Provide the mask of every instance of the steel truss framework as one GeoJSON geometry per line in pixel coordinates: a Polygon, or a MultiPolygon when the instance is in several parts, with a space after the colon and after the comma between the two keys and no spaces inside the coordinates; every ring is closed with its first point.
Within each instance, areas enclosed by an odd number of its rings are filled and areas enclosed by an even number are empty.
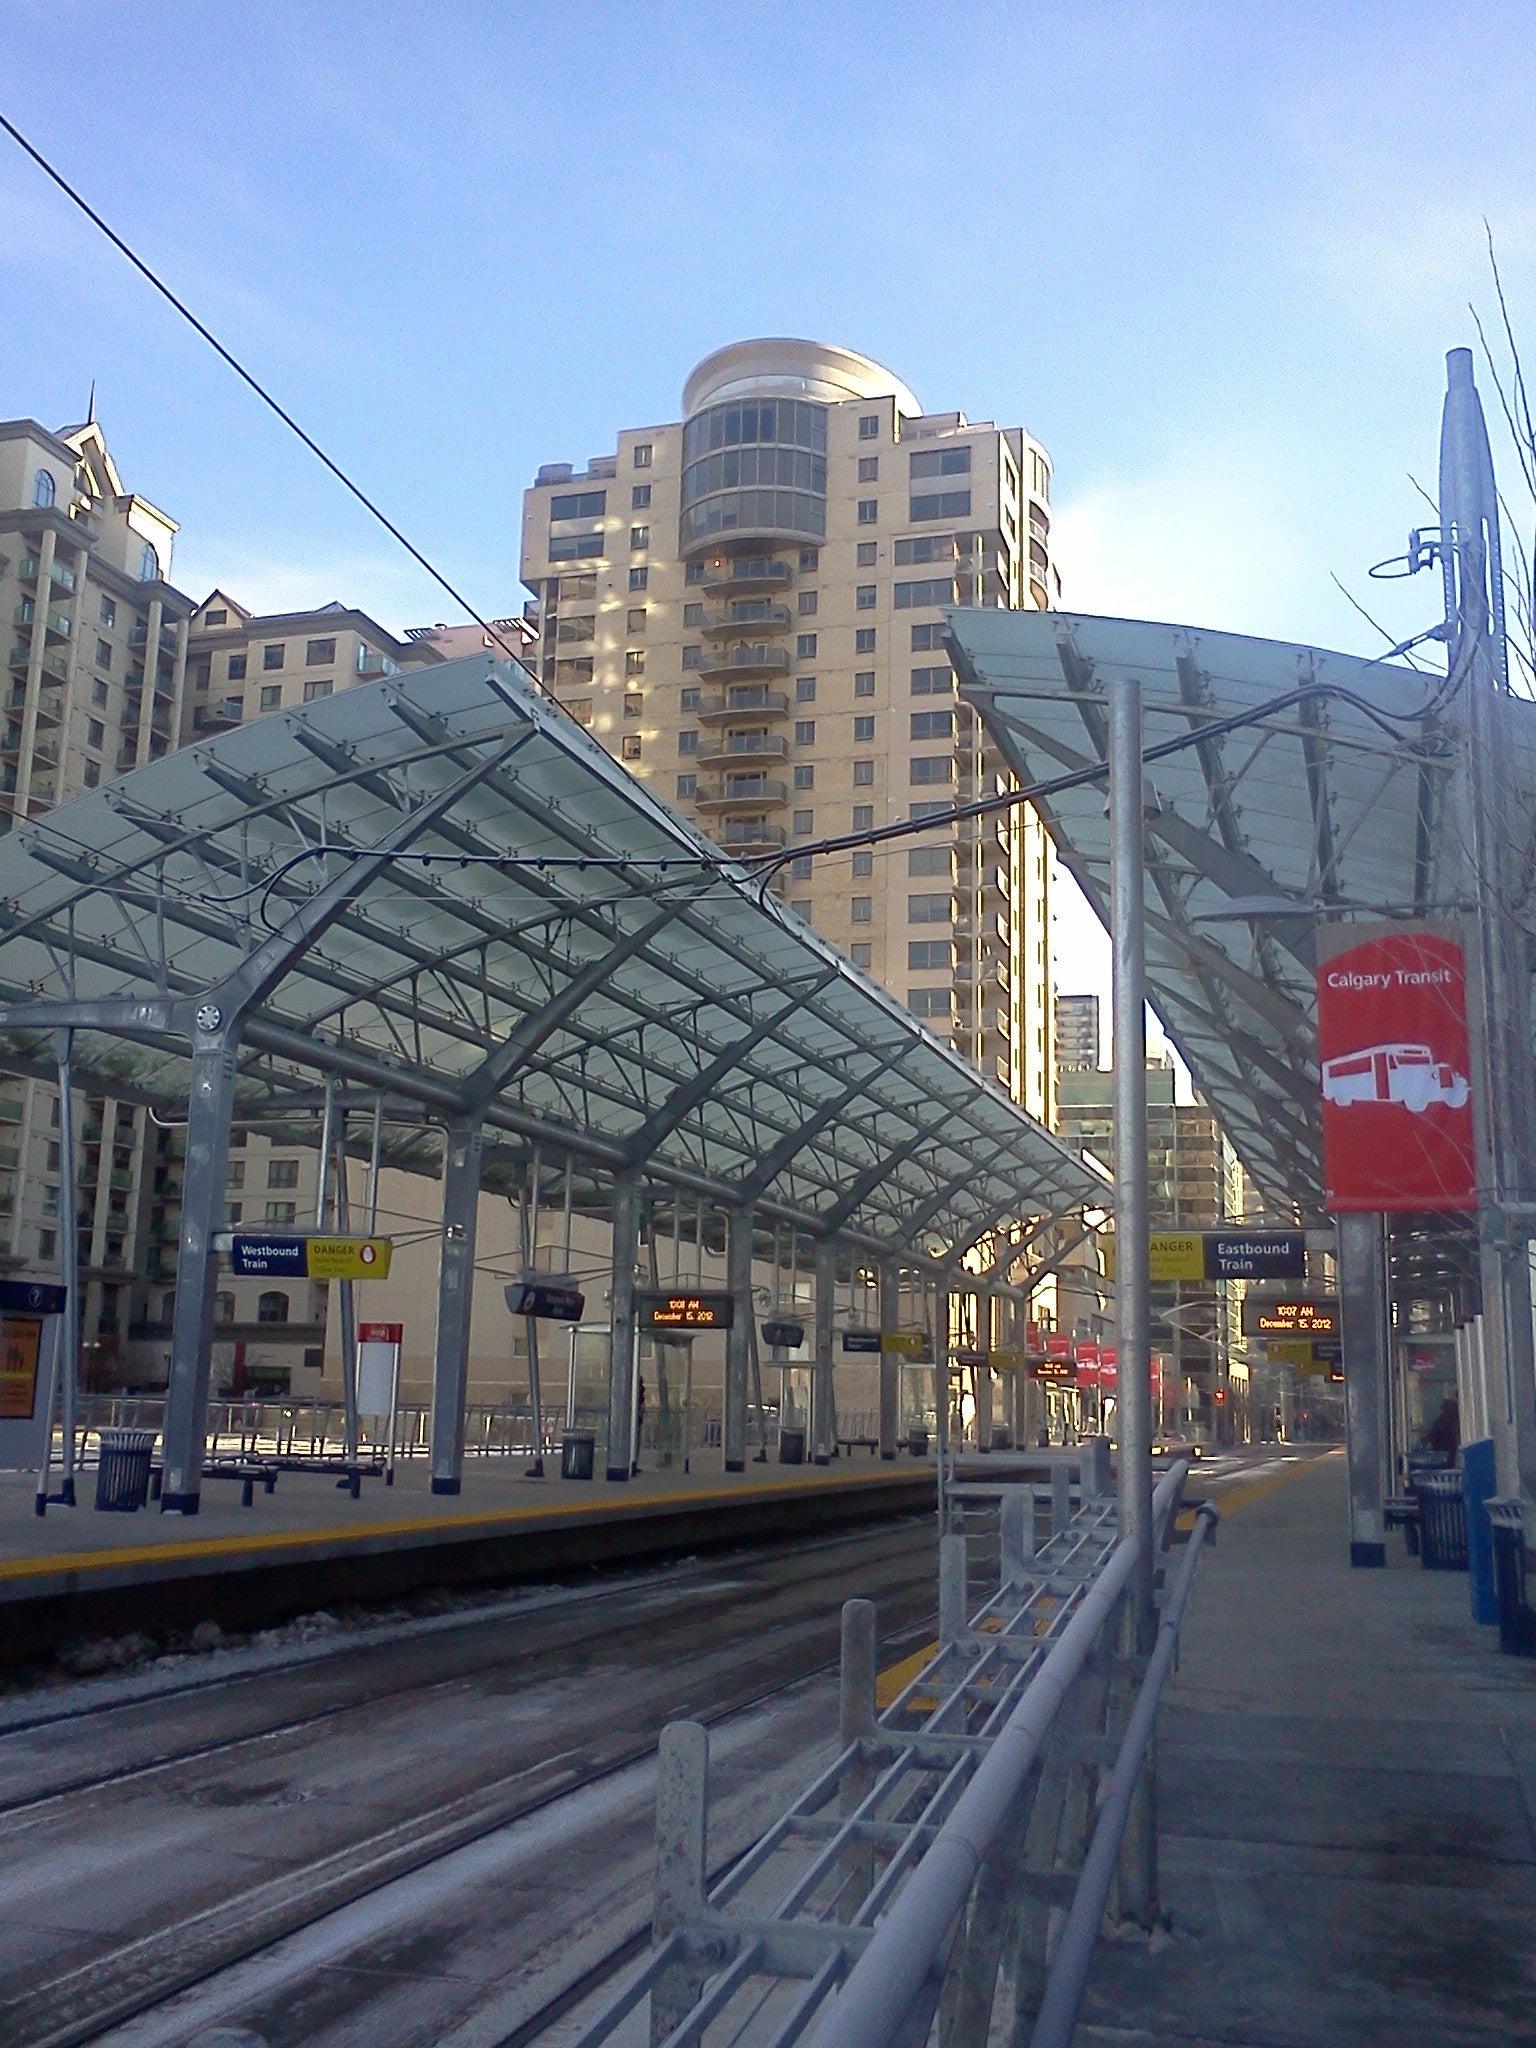
{"type": "Polygon", "coordinates": [[[522,1188],[529,1155],[575,1162],[582,1206],[605,1213],[635,1179],[840,1244],[853,1256],[950,1272],[975,1244],[1012,1222],[1068,1215],[1106,1202],[1105,1180],[781,906],[506,667],[481,657],[359,688],[253,723],[146,766],[17,829],[0,843],[0,1040],[8,1067],[52,1076],[66,1043],[76,1086],[190,1117],[173,1367],[206,1350],[211,1235],[223,1220],[223,1153],[230,1115],[258,1123],[314,1109],[320,1077],[390,1106],[385,1163],[445,1169],[445,1309],[466,1328],[476,1190],[522,1188]]]}
{"type": "MultiPolygon", "coordinates": [[[[1323,694],[1153,763],[1147,780],[1146,956],[1151,1003],[1273,1211],[1318,1219],[1322,1204],[1314,977],[1318,921],[1403,914],[1454,914],[1465,889],[1463,853],[1448,822],[1447,784],[1453,771],[1440,711],[1418,720],[1442,679],[1404,667],[1314,649],[1189,628],[1069,614],[1041,616],[973,611],[950,614],[949,630],[963,697],[976,706],[1017,776],[1029,782],[1104,759],[1109,678],[1128,673],[1142,682],[1147,747],[1312,684],[1330,684],[1364,698],[1402,722],[1399,741],[1354,705],[1323,694]]],[[[1089,786],[1059,794],[1040,807],[1059,855],[1107,926],[1109,836],[1101,789],[1089,786]]],[[[1525,785],[1536,790],[1536,707],[1521,764],[1525,785]]]]}

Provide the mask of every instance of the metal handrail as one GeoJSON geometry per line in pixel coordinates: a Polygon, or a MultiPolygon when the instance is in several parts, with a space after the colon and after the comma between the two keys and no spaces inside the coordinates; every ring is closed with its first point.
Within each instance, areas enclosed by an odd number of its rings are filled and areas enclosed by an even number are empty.
{"type": "Polygon", "coordinates": [[[1128,1721],[1117,1758],[1101,1797],[1097,1822],[1048,1975],[1029,2048],[1070,2048],[1133,1800],[1154,1729],[1164,1686],[1176,1654],[1179,1628],[1191,1592],[1200,1549],[1220,1516],[1212,1502],[1199,1505],[1184,1561],[1162,1617],[1148,1668],[1128,1721]]]}

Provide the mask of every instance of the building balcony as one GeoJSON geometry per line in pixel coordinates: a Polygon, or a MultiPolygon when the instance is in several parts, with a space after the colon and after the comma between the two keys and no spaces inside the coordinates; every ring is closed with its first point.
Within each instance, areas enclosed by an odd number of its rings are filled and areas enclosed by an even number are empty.
{"type": "MultiPolygon", "coordinates": [[[[63,686],[68,680],[67,660],[59,651],[44,648],[39,665],[39,678],[42,688],[63,686]]],[[[17,644],[11,651],[9,665],[13,673],[26,674],[30,668],[31,650],[28,644],[17,644]]]]}
{"type": "Polygon", "coordinates": [[[746,599],[726,608],[707,611],[703,617],[702,629],[706,637],[718,638],[751,634],[788,632],[794,624],[795,616],[786,605],[768,600],[746,599]]]}
{"type": "Polygon", "coordinates": [[[759,555],[745,555],[707,566],[701,580],[703,589],[713,595],[724,596],[739,593],[759,592],[785,588],[791,583],[793,574],[790,564],[785,560],[759,555]]]}
{"type": "Polygon", "coordinates": [[[229,730],[243,724],[243,699],[230,699],[198,706],[193,714],[193,732],[198,735],[211,735],[229,730]]]}
{"type": "Polygon", "coordinates": [[[715,678],[734,676],[771,676],[787,674],[792,664],[788,649],[760,643],[752,645],[742,644],[708,650],[704,653],[698,672],[702,677],[715,678]]]}
{"type": "Polygon", "coordinates": [[[765,851],[785,847],[788,833],[783,825],[761,818],[724,818],[716,842],[729,850],[738,852],[765,851]]]}
{"type": "Polygon", "coordinates": [[[45,642],[66,640],[71,636],[73,628],[71,616],[63,610],[47,606],[40,609],[32,599],[24,599],[13,614],[13,622],[18,628],[31,631],[39,615],[43,618],[45,630],[45,642]]]}
{"type": "Polygon", "coordinates": [[[736,765],[748,766],[759,763],[782,763],[788,760],[789,742],[781,735],[757,734],[722,734],[700,747],[696,759],[700,767],[730,767],[736,765]]]}
{"type": "Polygon", "coordinates": [[[788,800],[788,786],[781,780],[748,775],[728,777],[700,783],[696,791],[695,802],[700,810],[722,811],[782,804],[788,800]]]}
{"type": "Polygon", "coordinates": [[[56,800],[56,781],[51,777],[33,776],[24,792],[19,789],[15,769],[11,768],[0,772],[0,808],[23,817],[36,814],[51,807],[56,800]]]}
{"type": "MultiPolygon", "coordinates": [[[[57,698],[41,692],[36,699],[36,721],[39,727],[59,725],[61,716],[61,707],[57,698]]],[[[29,699],[24,687],[15,686],[3,701],[4,709],[13,716],[19,717],[25,712],[29,699]]]]}
{"type": "MultiPolygon", "coordinates": [[[[75,573],[55,560],[50,569],[49,582],[55,588],[68,593],[75,591],[77,580],[75,573]]],[[[42,570],[41,556],[30,552],[22,561],[19,570],[19,578],[25,584],[34,584],[39,580],[42,570]]]]}
{"type": "Polygon", "coordinates": [[[722,695],[702,698],[696,714],[701,722],[708,723],[750,718],[756,720],[787,717],[792,707],[786,692],[764,687],[731,689],[722,695]]]}

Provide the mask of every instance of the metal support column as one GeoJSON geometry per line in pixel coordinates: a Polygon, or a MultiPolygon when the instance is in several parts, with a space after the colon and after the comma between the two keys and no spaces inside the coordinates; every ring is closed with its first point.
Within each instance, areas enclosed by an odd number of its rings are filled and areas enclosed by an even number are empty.
{"type": "Polygon", "coordinates": [[[978,1451],[989,1455],[993,1447],[993,1407],[994,1377],[991,1363],[993,1304],[991,1295],[984,1290],[977,1290],[974,1298],[976,1323],[975,1330],[976,1347],[980,1361],[975,1370],[976,1429],[978,1451]]]}
{"type": "Polygon", "coordinates": [[[879,1324],[882,1340],[879,1368],[879,1454],[882,1460],[891,1461],[896,1457],[900,1423],[901,1354],[886,1347],[885,1338],[899,1328],[901,1268],[894,1262],[886,1262],[879,1268],[879,1324]]]}
{"type": "Polygon", "coordinates": [[[1350,1503],[1350,1562],[1355,1567],[1384,1567],[1384,1503],[1387,1492],[1387,1407],[1390,1337],[1384,1219],[1379,1213],[1342,1214],[1337,1221],[1339,1282],[1350,1503]]]}
{"type": "Polygon", "coordinates": [[[833,1338],[834,1300],[837,1266],[837,1243],[831,1236],[816,1239],[814,1259],[815,1304],[814,1345],[811,1399],[811,1448],[815,1463],[826,1464],[834,1452],[835,1411],[833,1397],[833,1338]]]}
{"type": "Polygon", "coordinates": [[[750,1206],[730,1210],[727,1219],[727,1284],[733,1303],[733,1322],[727,1333],[723,1428],[724,1469],[728,1472],[741,1472],[745,1468],[748,1391],[752,1359],[754,1308],[752,1288],[754,1215],[750,1206]]]}
{"type": "Polygon", "coordinates": [[[435,1366],[431,1426],[431,1489],[434,1494],[457,1495],[461,1488],[483,1130],[479,1117],[452,1122],[446,1127],[435,1366]]]}
{"type": "Polygon", "coordinates": [[[1138,1649],[1149,1652],[1155,1629],[1151,1459],[1149,1237],[1145,1011],[1144,778],[1141,685],[1137,678],[1116,676],[1109,685],[1109,758],[1115,1199],[1117,1260],[1116,1333],[1118,1367],[1119,1525],[1122,1537],[1137,1545],[1130,1595],[1138,1649]]]}
{"type": "Polygon", "coordinates": [[[217,1277],[213,1235],[223,1225],[231,1116],[233,1107],[237,1041],[233,1031],[206,1033],[197,1029],[193,1041],[184,1170],[181,1239],[178,1251],[169,1376],[162,1444],[163,1476],[161,1511],[197,1514],[200,1503],[200,1482],[204,1453],[217,1277]]]}
{"type": "Polygon", "coordinates": [[[640,1224],[642,1185],[639,1175],[626,1172],[615,1179],[613,1192],[611,1279],[611,1324],[606,1478],[613,1482],[628,1481],[634,1466],[637,1349],[636,1262],[640,1224]]]}
{"type": "MultiPolygon", "coordinates": [[[[78,1399],[81,1321],[80,1272],[77,1206],[78,1176],[72,1078],[73,1032],[66,1029],[55,1034],[58,1081],[60,1171],[59,1175],[58,1224],[61,1273],[65,1296],[58,1341],[58,1361],[55,1377],[60,1392],[59,1411],[62,1428],[62,1457],[59,1502],[72,1506],[76,1504],[75,1474],[78,1432],[78,1399]]],[[[103,1144],[103,1164],[110,1167],[110,1146],[103,1144]]]]}

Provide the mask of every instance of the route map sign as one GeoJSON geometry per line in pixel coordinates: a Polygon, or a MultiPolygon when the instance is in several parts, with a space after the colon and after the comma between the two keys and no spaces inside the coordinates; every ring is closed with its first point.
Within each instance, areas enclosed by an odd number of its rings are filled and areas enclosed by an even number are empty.
{"type": "Polygon", "coordinates": [[[734,1322],[734,1297],[727,1291],[678,1291],[674,1292],[643,1292],[637,1298],[639,1325],[644,1330],[666,1332],[686,1332],[731,1329],[734,1322]]]}

